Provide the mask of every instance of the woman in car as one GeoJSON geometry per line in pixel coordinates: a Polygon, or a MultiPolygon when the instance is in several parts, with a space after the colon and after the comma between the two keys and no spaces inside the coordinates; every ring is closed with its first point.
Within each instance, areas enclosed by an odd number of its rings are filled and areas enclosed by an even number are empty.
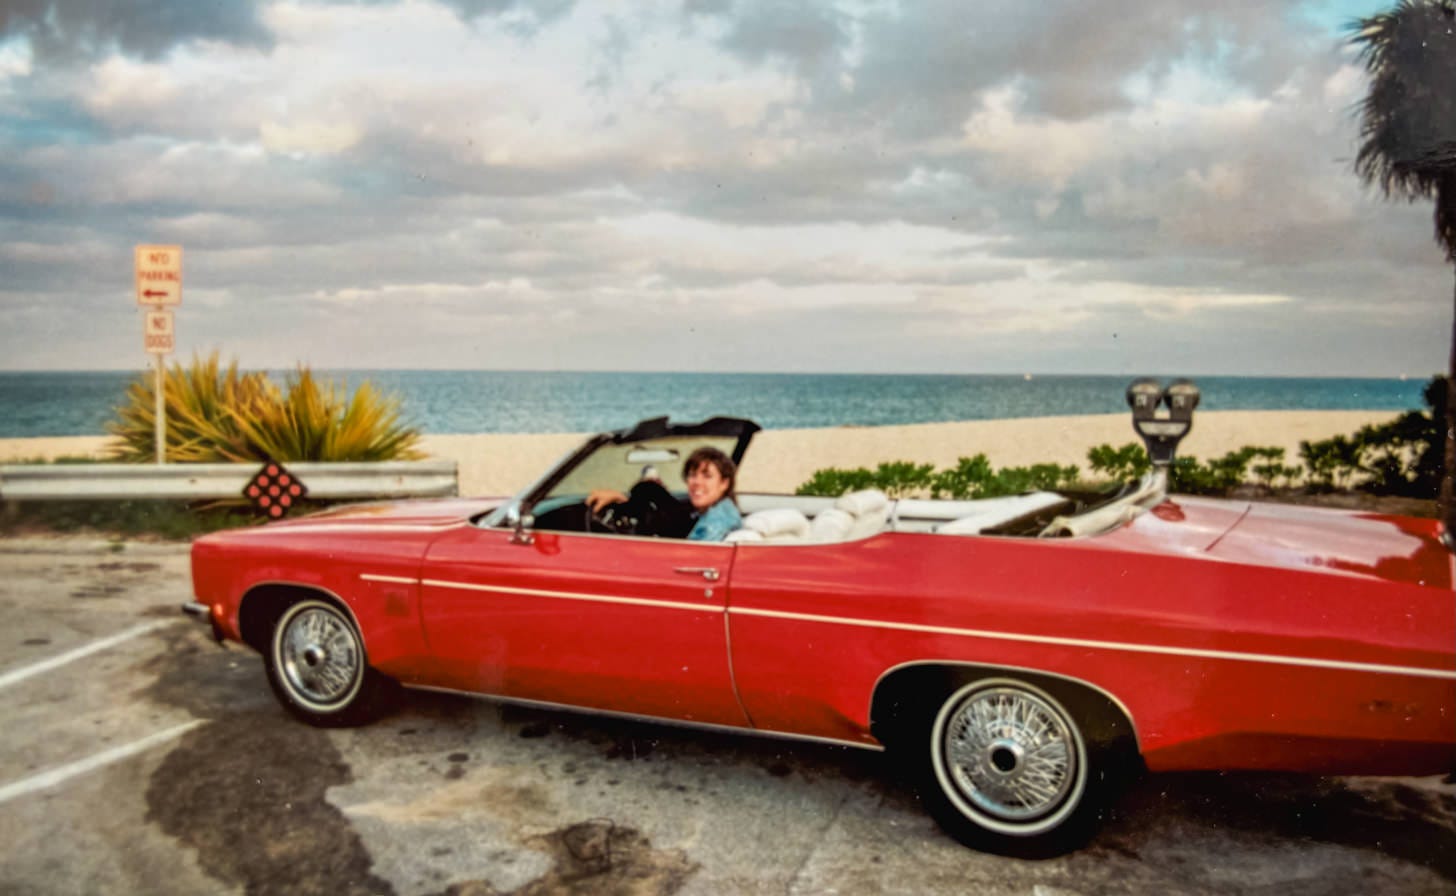
{"type": "Polygon", "coordinates": [[[693,451],[684,463],[683,475],[687,488],[689,506],[685,509],[658,480],[647,478],[633,486],[631,496],[612,489],[594,489],[585,500],[592,513],[599,513],[609,505],[623,503],[629,505],[631,515],[644,521],[638,531],[669,537],[685,537],[691,540],[720,541],[741,525],[742,517],[735,500],[736,465],[723,451],[706,445],[693,451]]]}

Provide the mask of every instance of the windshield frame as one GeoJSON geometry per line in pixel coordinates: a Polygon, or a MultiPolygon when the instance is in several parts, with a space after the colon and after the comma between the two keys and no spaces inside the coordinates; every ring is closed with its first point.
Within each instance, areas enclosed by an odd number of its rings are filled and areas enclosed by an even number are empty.
{"type": "Polygon", "coordinates": [[[631,427],[590,435],[580,447],[566,454],[537,479],[506,502],[480,519],[477,524],[483,527],[500,527],[511,515],[517,519],[526,514],[573,472],[604,446],[649,442],[656,439],[706,437],[732,437],[736,440],[730,456],[735,465],[741,465],[752,438],[762,427],[749,419],[717,416],[695,423],[671,423],[667,416],[644,419],[631,427]]]}

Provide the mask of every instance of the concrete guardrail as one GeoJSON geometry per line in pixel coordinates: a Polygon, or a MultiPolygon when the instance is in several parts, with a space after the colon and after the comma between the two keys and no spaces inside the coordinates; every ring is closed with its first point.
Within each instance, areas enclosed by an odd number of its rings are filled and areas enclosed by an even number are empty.
{"type": "MultiPolygon", "coordinates": [[[[0,501],[147,499],[205,499],[241,497],[243,490],[262,464],[217,464],[72,464],[0,465],[0,501]]],[[[303,462],[286,463],[287,470],[306,486],[309,499],[386,498],[453,496],[458,493],[457,464],[451,460],[355,462],[337,463],[303,462]]]]}

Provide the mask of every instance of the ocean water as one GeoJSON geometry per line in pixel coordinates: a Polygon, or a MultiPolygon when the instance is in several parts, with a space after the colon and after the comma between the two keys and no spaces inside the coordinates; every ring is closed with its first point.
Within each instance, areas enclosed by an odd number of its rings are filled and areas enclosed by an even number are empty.
{"type": "MultiPolygon", "coordinates": [[[[772,429],[853,425],[881,425],[962,420],[1126,412],[1124,392],[1129,376],[1050,376],[671,373],[389,370],[314,371],[354,388],[365,379],[400,398],[403,420],[429,433],[576,432],[621,428],[644,418],[666,414],[677,420],[696,420],[715,415],[743,416],[772,429]]],[[[137,372],[0,372],[0,437],[100,435],[137,372]]],[[[1203,410],[1300,409],[1410,410],[1422,407],[1423,380],[1235,377],[1199,377],[1203,410]]],[[[283,383],[287,373],[273,372],[274,379],[283,383]]]]}

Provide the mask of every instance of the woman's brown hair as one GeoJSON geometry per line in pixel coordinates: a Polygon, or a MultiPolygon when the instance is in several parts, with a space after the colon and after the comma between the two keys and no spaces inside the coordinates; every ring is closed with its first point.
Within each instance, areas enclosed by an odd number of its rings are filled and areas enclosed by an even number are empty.
{"type": "Polygon", "coordinates": [[[703,446],[693,451],[685,461],[682,470],[683,479],[686,480],[691,472],[707,464],[714,466],[721,477],[728,481],[728,488],[724,496],[736,506],[736,466],[732,459],[717,447],[703,446]]]}

